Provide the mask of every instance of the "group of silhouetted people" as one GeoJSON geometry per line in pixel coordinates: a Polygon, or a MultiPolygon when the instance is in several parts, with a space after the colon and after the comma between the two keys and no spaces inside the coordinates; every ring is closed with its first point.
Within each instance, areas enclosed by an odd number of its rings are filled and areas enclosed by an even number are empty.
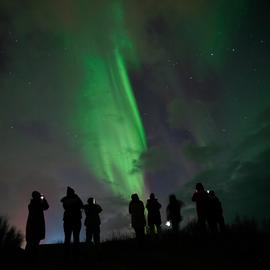
{"type": "Polygon", "coordinates": [[[225,224],[223,214],[223,210],[222,205],[220,201],[213,190],[209,191],[206,191],[201,183],[196,183],[196,190],[192,197],[192,201],[196,203],[197,219],[198,229],[200,233],[205,233],[207,230],[207,225],[212,233],[216,233],[219,231],[224,232],[225,228],[225,224]]]}
{"type": "MultiPolygon", "coordinates": [[[[87,200],[87,204],[84,205],[80,198],[71,187],[67,187],[66,195],[61,200],[64,209],[63,224],[65,239],[64,238],[65,256],[69,257],[71,253],[71,238],[73,235],[73,249],[75,258],[79,255],[79,249],[81,225],[82,211],[84,211],[86,216],[84,224],[86,228],[86,242],[90,245],[94,244],[97,248],[100,242],[100,224],[101,224],[99,215],[102,211],[102,209],[99,205],[95,203],[95,199],[91,197],[87,200]]],[[[26,228],[26,254],[29,261],[35,261],[37,256],[39,242],[45,238],[45,223],[43,211],[47,210],[49,207],[48,203],[44,196],[37,191],[33,191],[32,194],[32,198],[28,207],[29,211],[26,228]]]]}
{"type": "MultiPolygon", "coordinates": [[[[134,229],[136,237],[140,246],[143,244],[145,233],[146,222],[144,210],[145,210],[144,203],[140,200],[138,195],[136,193],[131,195],[131,200],[129,204],[129,212],[131,216],[131,224],[134,229]]],[[[154,236],[158,237],[160,233],[161,229],[161,217],[160,210],[162,206],[158,201],[154,193],[151,193],[149,198],[146,203],[146,208],[148,213],[147,218],[147,223],[149,230],[150,236],[154,236]]],[[[169,198],[169,203],[166,209],[167,221],[172,228],[173,233],[177,233],[179,230],[179,225],[182,219],[181,213],[181,209],[183,205],[183,202],[176,199],[176,196],[172,194],[169,198]]]]}
{"type": "MultiPolygon", "coordinates": [[[[85,205],[80,198],[71,187],[67,187],[66,195],[61,200],[64,209],[63,224],[65,239],[64,238],[65,256],[69,257],[71,253],[71,238],[73,235],[73,253],[75,257],[79,255],[79,249],[82,213],[83,210],[85,214],[85,219],[84,224],[86,228],[86,243],[98,247],[100,242],[100,225],[101,223],[99,215],[102,211],[101,206],[96,203],[94,198],[90,197],[85,205]]],[[[139,246],[143,245],[145,234],[146,225],[148,225],[150,236],[157,238],[160,234],[162,224],[160,210],[162,206],[156,197],[154,193],[151,193],[145,207],[143,201],[140,200],[138,194],[135,193],[131,195],[131,200],[129,204],[129,213],[131,216],[131,226],[133,227],[139,246]],[[147,223],[145,216],[145,208],[147,209],[147,223]]],[[[219,231],[224,231],[225,226],[222,207],[221,203],[213,191],[206,191],[201,183],[197,183],[195,191],[192,197],[192,201],[196,203],[198,231],[202,233],[206,232],[208,226],[211,232],[215,233],[219,231]]],[[[37,191],[33,191],[31,200],[28,206],[29,212],[26,227],[26,249],[27,258],[32,261],[36,259],[38,250],[39,242],[45,238],[45,221],[43,212],[50,207],[44,196],[37,191]]],[[[169,202],[166,209],[166,216],[167,220],[166,224],[171,227],[172,232],[176,234],[179,230],[179,225],[182,220],[181,209],[184,205],[182,201],[178,200],[174,194],[169,196],[169,202]]]]}
{"type": "Polygon", "coordinates": [[[95,198],[91,197],[87,200],[87,204],[84,205],[80,198],[71,187],[67,187],[67,191],[66,196],[61,199],[63,205],[64,211],[63,223],[65,238],[64,242],[65,248],[65,256],[69,258],[71,250],[71,237],[73,234],[74,251],[74,255],[76,258],[79,254],[79,245],[80,241],[79,237],[80,235],[82,214],[82,210],[84,210],[86,218],[84,224],[86,228],[86,243],[90,245],[94,244],[97,248],[100,242],[100,224],[101,224],[99,215],[102,211],[102,209],[99,205],[95,203],[95,198]]]}

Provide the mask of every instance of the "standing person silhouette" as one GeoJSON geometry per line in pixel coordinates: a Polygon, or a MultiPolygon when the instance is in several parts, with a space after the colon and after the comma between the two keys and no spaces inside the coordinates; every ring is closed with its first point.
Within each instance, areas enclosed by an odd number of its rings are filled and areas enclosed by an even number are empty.
{"type": "Polygon", "coordinates": [[[139,197],[136,193],[131,195],[131,200],[129,204],[129,212],[131,215],[131,224],[135,231],[136,237],[138,244],[141,247],[143,245],[144,241],[145,231],[144,233],[146,222],[144,212],[144,206],[143,202],[139,199],[139,197]]]}
{"type": "Polygon", "coordinates": [[[76,258],[79,254],[79,245],[80,239],[79,239],[81,227],[81,222],[82,214],[81,210],[83,209],[83,203],[79,197],[71,187],[67,187],[67,189],[66,196],[61,199],[61,201],[63,205],[64,211],[64,218],[63,216],[64,225],[63,223],[65,238],[64,242],[65,246],[65,256],[68,257],[70,256],[71,238],[71,237],[73,233],[74,250],[74,254],[76,258]]]}
{"type": "Polygon", "coordinates": [[[148,209],[148,214],[147,218],[148,224],[150,231],[150,235],[155,235],[155,229],[156,227],[156,232],[158,236],[160,232],[161,218],[160,212],[161,206],[161,205],[156,198],[154,193],[152,193],[151,192],[150,197],[147,201],[146,206],[147,211],[148,209]]]}
{"type": "Polygon", "coordinates": [[[192,201],[196,203],[197,219],[198,228],[200,233],[205,233],[206,231],[206,223],[208,218],[208,214],[209,198],[208,194],[204,189],[204,185],[203,187],[202,183],[197,183],[196,186],[196,190],[193,195],[192,197],[192,201]]]}
{"type": "Polygon", "coordinates": [[[28,206],[29,213],[28,215],[26,227],[26,242],[27,242],[25,250],[26,251],[27,259],[29,263],[35,263],[37,258],[38,253],[38,249],[40,241],[45,238],[45,224],[44,211],[48,209],[49,205],[46,199],[37,191],[33,191],[32,194],[32,198],[28,206]]]}
{"type": "Polygon", "coordinates": [[[179,224],[182,220],[181,211],[182,205],[183,207],[183,202],[178,200],[174,194],[173,194],[169,196],[169,203],[166,210],[167,218],[167,220],[171,223],[172,229],[172,230],[174,233],[178,233],[179,229],[179,224]]]}
{"type": "Polygon", "coordinates": [[[95,199],[91,197],[86,201],[89,203],[84,206],[85,216],[86,214],[86,216],[84,224],[86,228],[86,241],[90,246],[92,243],[92,238],[94,241],[94,243],[96,247],[98,247],[100,243],[100,225],[101,223],[99,215],[102,211],[102,210],[101,206],[95,203],[95,199]]]}

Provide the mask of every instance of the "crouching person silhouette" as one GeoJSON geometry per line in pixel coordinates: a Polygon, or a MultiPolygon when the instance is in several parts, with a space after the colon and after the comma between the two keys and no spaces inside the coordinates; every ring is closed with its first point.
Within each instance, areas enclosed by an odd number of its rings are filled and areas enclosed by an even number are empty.
{"type": "Polygon", "coordinates": [[[93,244],[92,239],[94,240],[94,244],[97,248],[98,247],[100,243],[100,225],[101,223],[99,214],[103,211],[102,210],[101,206],[95,203],[95,199],[91,197],[86,201],[89,203],[84,206],[85,216],[86,214],[86,216],[84,224],[86,228],[86,241],[89,246],[93,244]]]}
{"type": "Polygon", "coordinates": [[[67,187],[67,191],[66,196],[61,199],[62,205],[63,203],[64,213],[64,218],[63,216],[64,225],[63,223],[65,238],[64,242],[65,248],[65,256],[66,258],[70,257],[71,245],[71,237],[73,233],[74,253],[75,258],[77,258],[79,254],[79,249],[81,224],[81,220],[82,216],[81,209],[83,209],[83,204],[80,198],[79,197],[71,187],[67,187]]]}
{"type": "Polygon", "coordinates": [[[45,220],[43,212],[49,208],[47,200],[37,191],[32,191],[32,198],[28,206],[29,213],[28,215],[26,227],[26,241],[27,243],[25,248],[27,260],[27,262],[31,264],[36,262],[38,254],[38,249],[40,241],[45,238],[45,220]]]}

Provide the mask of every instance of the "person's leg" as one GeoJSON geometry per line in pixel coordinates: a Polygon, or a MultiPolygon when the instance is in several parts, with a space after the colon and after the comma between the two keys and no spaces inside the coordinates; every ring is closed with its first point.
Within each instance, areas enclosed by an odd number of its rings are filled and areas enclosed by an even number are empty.
{"type": "Polygon", "coordinates": [[[151,223],[150,225],[149,223],[149,233],[151,237],[153,237],[155,233],[155,225],[151,223]]]}
{"type": "Polygon", "coordinates": [[[217,222],[216,220],[212,218],[213,219],[208,219],[208,221],[207,221],[210,231],[212,234],[216,234],[218,230],[217,229],[217,222]]]}
{"type": "Polygon", "coordinates": [[[142,247],[144,243],[144,239],[145,235],[144,231],[144,227],[137,227],[135,230],[136,234],[136,237],[139,247],[142,247]]]}
{"type": "Polygon", "coordinates": [[[36,263],[38,259],[38,255],[39,243],[40,241],[39,240],[35,240],[33,244],[33,262],[36,263]]]}
{"type": "Polygon", "coordinates": [[[173,233],[177,234],[179,230],[179,222],[172,222],[172,229],[173,233]]]}
{"type": "Polygon", "coordinates": [[[156,224],[157,237],[158,239],[161,234],[161,228],[160,224],[156,224]]]}
{"type": "Polygon", "coordinates": [[[29,240],[26,245],[25,249],[26,257],[26,262],[31,265],[35,263],[35,242],[33,240],[29,240]]]}
{"type": "Polygon", "coordinates": [[[96,229],[95,227],[94,234],[94,242],[96,247],[99,246],[100,242],[100,228],[99,225],[96,229]]]}
{"type": "Polygon", "coordinates": [[[33,264],[37,263],[38,257],[38,253],[39,243],[40,241],[36,239],[34,239],[27,243],[26,248],[27,260],[29,264],[33,264]]]}
{"type": "Polygon", "coordinates": [[[219,226],[220,232],[225,232],[225,224],[224,217],[222,216],[220,216],[218,220],[218,224],[219,226]]]}
{"type": "Polygon", "coordinates": [[[79,253],[79,248],[80,238],[81,222],[80,220],[78,221],[74,224],[73,231],[74,248],[74,253],[75,257],[78,257],[79,253]]]}
{"type": "Polygon", "coordinates": [[[202,217],[198,217],[198,229],[199,233],[204,234],[205,234],[207,230],[206,229],[206,218],[202,217]]]}
{"type": "Polygon", "coordinates": [[[80,241],[80,235],[81,225],[81,221],[76,221],[78,222],[74,223],[73,230],[73,237],[74,243],[79,243],[80,241]]]}
{"type": "Polygon", "coordinates": [[[65,236],[64,243],[64,247],[65,257],[69,257],[70,255],[70,249],[71,241],[72,229],[71,224],[67,222],[64,222],[64,232],[65,236]]]}
{"type": "Polygon", "coordinates": [[[90,227],[86,227],[86,241],[89,246],[92,244],[93,232],[92,228],[90,227]]]}
{"type": "Polygon", "coordinates": [[[27,263],[30,263],[31,259],[32,251],[32,247],[31,243],[32,245],[31,241],[28,240],[26,244],[25,249],[26,259],[27,263]]]}

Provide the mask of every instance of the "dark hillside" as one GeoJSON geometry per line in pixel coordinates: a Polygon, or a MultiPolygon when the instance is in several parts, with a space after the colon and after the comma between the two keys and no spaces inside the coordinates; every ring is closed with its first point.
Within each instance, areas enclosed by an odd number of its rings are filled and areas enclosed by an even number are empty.
{"type": "Polygon", "coordinates": [[[40,245],[40,249],[39,260],[35,266],[24,265],[23,256],[18,257],[18,259],[9,261],[15,269],[78,269],[81,267],[87,269],[98,269],[102,270],[109,269],[115,269],[119,270],[124,269],[189,269],[208,269],[206,270],[217,269],[265,269],[268,256],[268,245],[270,238],[269,234],[245,232],[231,232],[225,235],[221,235],[215,238],[206,236],[203,238],[185,233],[180,234],[178,238],[165,234],[159,241],[147,239],[143,248],[138,248],[134,239],[120,240],[113,240],[102,243],[99,250],[90,249],[81,243],[81,255],[77,260],[71,259],[65,262],[63,254],[63,244],[40,245]]]}

